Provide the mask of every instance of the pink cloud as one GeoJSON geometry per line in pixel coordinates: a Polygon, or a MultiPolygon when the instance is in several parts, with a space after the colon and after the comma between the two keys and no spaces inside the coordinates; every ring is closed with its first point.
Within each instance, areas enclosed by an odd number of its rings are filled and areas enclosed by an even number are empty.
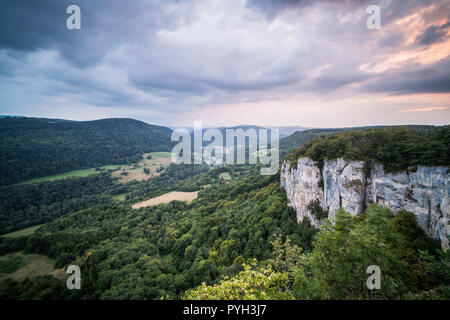
{"type": "Polygon", "coordinates": [[[445,106],[435,106],[435,107],[417,108],[405,109],[396,111],[396,113],[400,113],[415,112],[424,112],[441,111],[446,110],[449,108],[445,106]]]}

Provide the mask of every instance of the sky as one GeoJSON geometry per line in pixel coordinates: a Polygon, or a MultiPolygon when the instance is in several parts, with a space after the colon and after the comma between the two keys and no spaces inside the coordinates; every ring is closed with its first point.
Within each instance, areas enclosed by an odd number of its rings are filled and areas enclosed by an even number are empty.
{"type": "Polygon", "coordinates": [[[0,14],[0,114],[83,120],[117,117],[133,118],[154,124],[191,127],[196,119],[206,126],[250,124],[271,126],[341,127],[375,125],[427,124],[442,125],[450,123],[450,0],[385,0],[379,1],[349,0],[137,0],[133,1],[107,0],[2,0],[0,14]],[[68,5],[77,4],[81,10],[81,29],[69,30],[66,25],[68,5]],[[371,5],[379,5],[381,28],[369,30],[366,20],[372,16],[365,11],[371,5]]]}

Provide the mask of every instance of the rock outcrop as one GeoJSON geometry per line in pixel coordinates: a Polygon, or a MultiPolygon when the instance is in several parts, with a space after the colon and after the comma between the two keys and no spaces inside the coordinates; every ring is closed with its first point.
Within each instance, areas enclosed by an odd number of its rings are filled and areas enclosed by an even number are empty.
{"type": "Polygon", "coordinates": [[[382,165],[378,164],[373,165],[368,171],[363,161],[348,161],[341,159],[325,162],[322,170],[309,158],[299,158],[297,168],[292,168],[288,160],[283,165],[281,171],[281,185],[286,191],[291,205],[296,211],[298,221],[302,221],[304,217],[308,217],[314,226],[318,227],[324,222],[319,219],[307,208],[312,201],[318,201],[323,209],[328,211],[328,218],[333,222],[336,210],[342,207],[348,212],[354,215],[358,215],[362,213],[367,205],[375,203],[389,208],[394,214],[400,210],[404,209],[413,213],[416,217],[418,223],[429,236],[441,241],[443,250],[449,250],[450,221],[450,194],[449,167],[431,167],[419,166],[411,168],[404,172],[386,173],[382,165]]]}

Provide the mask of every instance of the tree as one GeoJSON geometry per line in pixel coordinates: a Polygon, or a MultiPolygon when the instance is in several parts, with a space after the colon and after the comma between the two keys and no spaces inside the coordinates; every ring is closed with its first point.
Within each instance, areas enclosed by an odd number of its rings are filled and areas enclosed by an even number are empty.
{"type": "Polygon", "coordinates": [[[316,239],[313,244],[314,248],[304,271],[305,275],[298,276],[296,286],[303,288],[313,288],[317,286],[322,287],[326,284],[328,296],[332,299],[360,299],[383,298],[393,298],[402,294],[404,289],[402,277],[406,264],[400,260],[395,249],[400,239],[397,234],[393,231],[389,222],[390,216],[389,210],[374,206],[371,206],[367,211],[367,217],[363,219],[352,218],[349,214],[342,210],[338,211],[336,215],[336,222],[334,226],[328,221],[317,235],[316,239]],[[382,284],[381,289],[371,293],[366,286],[367,274],[367,268],[372,265],[378,265],[382,272],[382,284]],[[314,278],[315,284],[305,284],[308,278],[314,278]]]}
{"type": "Polygon", "coordinates": [[[281,273],[273,271],[272,267],[263,268],[255,270],[257,261],[255,259],[251,265],[243,264],[244,270],[240,272],[237,276],[231,279],[226,278],[216,285],[208,286],[204,283],[196,289],[187,291],[183,299],[188,300],[285,300],[294,298],[289,288],[289,278],[287,273],[281,273]]]}

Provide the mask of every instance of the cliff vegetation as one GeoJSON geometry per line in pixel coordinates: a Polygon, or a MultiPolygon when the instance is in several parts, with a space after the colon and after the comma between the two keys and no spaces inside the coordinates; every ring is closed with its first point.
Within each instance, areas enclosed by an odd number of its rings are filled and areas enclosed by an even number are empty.
{"type": "Polygon", "coordinates": [[[418,165],[431,166],[450,166],[450,136],[449,125],[433,129],[415,130],[403,127],[372,129],[339,133],[326,137],[322,136],[308,142],[288,155],[286,159],[291,162],[291,167],[296,167],[298,158],[303,157],[310,157],[322,168],[325,160],[334,160],[341,158],[348,160],[360,160],[369,162],[373,161],[382,163],[388,172],[395,172],[405,170],[409,167],[418,165]]]}

